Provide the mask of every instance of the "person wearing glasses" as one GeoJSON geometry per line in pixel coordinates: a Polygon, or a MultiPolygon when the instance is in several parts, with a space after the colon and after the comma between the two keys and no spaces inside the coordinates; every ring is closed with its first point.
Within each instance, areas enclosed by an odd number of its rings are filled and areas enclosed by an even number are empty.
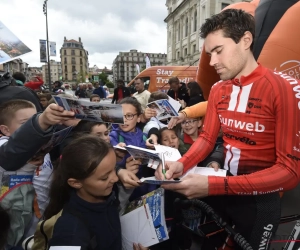
{"type": "MultiPolygon", "coordinates": [[[[120,124],[110,132],[110,141],[113,146],[117,145],[121,147],[128,145],[137,146],[137,147],[146,148],[146,141],[147,137],[137,125],[140,121],[140,117],[142,114],[142,109],[141,105],[136,98],[132,97],[128,97],[121,100],[120,103],[122,105],[124,117],[124,124],[120,124]]],[[[146,185],[140,186],[138,183],[139,179],[143,177],[149,177],[154,175],[154,170],[145,166],[141,165],[141,161],[138,159],[134,159],[127,153],[122,160],[118,162],[118,165],[116,169],[118,176],[122,182],[122,183],[126,183],[127,188],[131,185],[131,189],[127,192],[127,197],[130,201],[156,189],[156,185],[146,185]],[[128,163],[132,163],[130,168],[128,163]]],[[[121,204],[125,197],[124,193],[124,197],[120,197],[121,204]]],[[[121,194],[126,192],[123,190],[120,190],[121,194]]],[[[116,150],[117,152],[122,150],[116,150]]]]}
{"type": "MultiPolygon", "coordinates": [[[[188,118],[181,123],[181,125],[183,133],[183,137],[182,139],[184,144],[185,152],[183,153],[187,152],[194,142],[197,140],[202,129],[203,122],[201,116],[200,118],[194,119],[188,118]]],[[[198,166],[205,167],[212,167],[216,170],[222,167],[224,162],[223,155],[224,150],[222,137],[218,135],[214,148],[208,156],[202,161],[197,164],[198,166]]]]}

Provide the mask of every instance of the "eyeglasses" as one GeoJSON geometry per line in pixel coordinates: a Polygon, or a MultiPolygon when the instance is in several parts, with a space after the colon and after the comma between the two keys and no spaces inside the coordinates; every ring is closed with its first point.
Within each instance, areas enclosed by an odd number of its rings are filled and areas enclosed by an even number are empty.
{"type": "Polygon", "coordinates": [[[137,115],[137,113],[135,114],[127,114],[123,116],[128,120],[132,120],[134,117],[135,116],[137,115]]]}
{"type": "Polygon", "coordinates": [[[183,121],[181,124],[185,126],[187,125],[191,125],[198,120],[186,120],[188,121],[183,121]]]}

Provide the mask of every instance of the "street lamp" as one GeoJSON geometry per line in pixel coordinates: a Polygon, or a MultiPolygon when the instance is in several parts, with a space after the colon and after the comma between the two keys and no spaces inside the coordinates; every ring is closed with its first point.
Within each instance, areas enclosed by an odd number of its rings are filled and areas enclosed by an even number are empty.
{"type": "Polygon", "coordinates": [[[48,29],[48,25],[47,12],[47,1],[49,0],[45,0],[43,6],[43,13],[45,14],[46,18],[46,28],[47,44],[47,48],[48,64],[48,72],[49,86],[49,90],[51,93],[51,81],[50,64],[49,47],[48,29]]]}

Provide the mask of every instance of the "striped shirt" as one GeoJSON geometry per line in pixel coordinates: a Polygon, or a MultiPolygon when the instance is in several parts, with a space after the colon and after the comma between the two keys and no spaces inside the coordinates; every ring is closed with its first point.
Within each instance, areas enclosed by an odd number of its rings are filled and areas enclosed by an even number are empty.
{"type": "Polygon", "coordinates": [[[212,87],[209,98],[206,116],[202,132],[197,140],[190,149],[179,161],[183,163],[185,172],[202,160],[211,152],[221,127],[223,132],[225,161],[224,166],[233,176],[221,177],[210,176],[208,179],[209,183],[209,195],[237,194],[242,195],[255,195],[283,191],[294,187],[299,183],[300,169],[300,83],[295,79],[280,72],[274,72],[259,65],[248,77],[241,77],[240,82],[236,79],[218,82],[212,87]]]}

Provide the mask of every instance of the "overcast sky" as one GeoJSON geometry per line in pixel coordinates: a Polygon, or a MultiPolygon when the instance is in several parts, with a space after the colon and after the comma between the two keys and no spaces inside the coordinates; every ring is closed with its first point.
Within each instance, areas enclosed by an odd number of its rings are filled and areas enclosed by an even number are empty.
{"type": "MultiPolygon", "coordinates": [[[[110,68],[113,61],[119,51],[128,51],[135,48],[139,51],[148,52],[167,53],[167,47],[166,42],[167,34],[166,25],[163,20],[167,15],[167,9],[165,5],[165,0],[68,0],[48,0],[48,15],[49,41],[56,41],[57,49],[57,57],[50,58],[60,62],[60,49],[63,43],[64,35],[68,39],[74,39],[78,41],[78,37],[81,37],[84,47],[89,53],[89,59],[90,67],[96,64],[100,68],[106,66],[110,68]]],[[[10,30],[32,50],[32,52],[20,57],[31,66],[41,66],[39,59],[39,39],[46,39],[46,26],[45,17],[43,13],[43,0],[0,0],[0,8],[1,12],[0,19],[10,30]]]]}

